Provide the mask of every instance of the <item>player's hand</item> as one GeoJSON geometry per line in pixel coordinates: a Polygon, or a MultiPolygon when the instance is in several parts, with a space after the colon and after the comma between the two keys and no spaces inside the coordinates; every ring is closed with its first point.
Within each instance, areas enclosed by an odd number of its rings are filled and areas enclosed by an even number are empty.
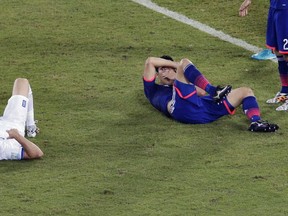
{"type": "Polygon", "coordinates": [[[248,9],[251,3],[251,0],[244,0],[244,1],[241,5],[239,9],[239,16],[243,17],[247,15],[248,13],[248,9]]]}
{"type": "Polygon", "coordinates": [[[175,72],[171,72],[170,70],[170,72],[163,74],[163,77],[170,80],[175,80],[176,78],[176,73],[175,72]]]}
{"type": "Polygon", "coordinates": [[[16,129],[9,129],[11,130],[6,130],[6,131],[9,135],[8,139],[9,138],[12,139],[19,135],[19,131],[16,129]]]}

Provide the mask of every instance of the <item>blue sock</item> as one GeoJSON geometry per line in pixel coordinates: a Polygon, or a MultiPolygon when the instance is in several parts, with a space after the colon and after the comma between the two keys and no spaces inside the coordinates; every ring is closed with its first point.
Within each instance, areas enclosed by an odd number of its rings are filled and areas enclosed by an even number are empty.
{"type": "Polygon", "coordinates": [[[253,96],[249,96],[245,98],[244,97],[242,104],[242,108],[244,112],[251,122],[257,121],[261,119],[260,115],[260,111],[256,98],[253,96]]]}
{"type": "Polygon", "coordinates": [[[204,90],[212,96],[214,96],[216,92],[216,87],[212,85],[211,84],[205,77],[193,64],[188,64],[184,70],[184,75],[188,81],[204,90]]]}
{"type": "Polygon", "coordinates": [[[278,68],[280,77],[281,85],[282,87],[280,92],[283,93],[288,93],[288,63],[284,60],[283,56],[277,56],[278,62],[278,68]]]}

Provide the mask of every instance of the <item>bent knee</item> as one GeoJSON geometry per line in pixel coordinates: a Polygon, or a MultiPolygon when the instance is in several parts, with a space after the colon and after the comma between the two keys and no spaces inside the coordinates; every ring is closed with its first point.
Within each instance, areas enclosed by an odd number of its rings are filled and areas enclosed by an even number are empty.
{"type": "Polygon", "coordinates": [[[241,91],[244,96],[245,97],[250,96],[254,96],[254,93],[252,89],[248,87],[241,87],[241,89],[240,87],[241,91]]]}
{"type": "Polygon", "coordinates": [[[189,59],[185,58],[183,59],[181,59],[180,63],[179,67],[180,66],[183,71],[184,69],[188,66],[186,65],[193,64],[189,59]]]}
{"type": "Polygon", "coordinates": [[[23,85],[29,84],[29,83],[28,79],[24,78],[17,78],[16,80],[15,78],[15,83],[23,85]]]}

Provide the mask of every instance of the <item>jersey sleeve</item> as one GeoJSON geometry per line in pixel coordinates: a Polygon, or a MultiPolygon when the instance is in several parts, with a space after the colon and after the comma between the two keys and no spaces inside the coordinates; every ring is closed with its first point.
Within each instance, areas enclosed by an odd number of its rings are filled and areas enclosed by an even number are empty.
{"type": "Polygon", "coordinates": [[[170,117],[170,113],[168,112],[167,107],[168,102],[172,99],[172,86],[167,86],[159,85],[155,83],[155,78],[151,80],[146,80],[143,78],[144,87],[144,91],[145,95],[154,108],[155,108],[166,115],[166,116],[170,117]]]}

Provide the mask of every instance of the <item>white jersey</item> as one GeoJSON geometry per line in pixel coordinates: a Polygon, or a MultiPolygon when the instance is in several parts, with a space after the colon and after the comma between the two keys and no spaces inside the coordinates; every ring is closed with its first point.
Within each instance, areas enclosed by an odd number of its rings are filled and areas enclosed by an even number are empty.
{"type": "Polygon", "coordinates": [[[23,159],[23,154],[24,152],[22,146],[14,139],[0,139],[0,160],[19,160],[23,159]]]}
{"type": "Polygon", "coordinates": [[[17,129],[22,136],[24,136],[25,130],[25,125],[27,114],[28,98],[20,95],[13,95],[8,101],[8,103],[6,107],[3,115],[0,119],[0,160],[19,160],[23,159],[23,149],[21,145],[14,139],[8,139],[9,135],[6,131],[10,129],[17,129]]]}

